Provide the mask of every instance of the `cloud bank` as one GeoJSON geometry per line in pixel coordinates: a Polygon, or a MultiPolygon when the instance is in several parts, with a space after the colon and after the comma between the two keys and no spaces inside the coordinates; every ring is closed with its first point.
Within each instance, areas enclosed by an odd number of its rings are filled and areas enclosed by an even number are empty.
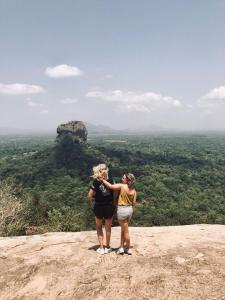
{"type": "Polygon", "coordinates": [[[128,111],[132,111],[149,112],[162,109],[174,108],[183,107],[180,101],[172,97],[168,96],[164,96],[153,92],[139,93],[129,91],[125,92],[120,90],[116,90],[110,91],[105,92],[99,91],[90,91],[85,95],[90,98],[100,99],[104,101],[113,102],[119,104],[121,104],[126,107],[128,111]]]}
{"type": "Polygon", "coordinates": [[[215,88],[210,91],[199,99],[198,102],[197,101],[199,107],[204,108],[215,108],[223,106],[225,107],[225,86],[222,86],[215,88]]]}
{"type": "Polygon", "coordinates": [[[11,95],[17,95],[34,94],[41,93],[45,91],[42,87],[37,85],[21,84],[22,83],[6,84],[0,83],[0,94],[11,95]]]}

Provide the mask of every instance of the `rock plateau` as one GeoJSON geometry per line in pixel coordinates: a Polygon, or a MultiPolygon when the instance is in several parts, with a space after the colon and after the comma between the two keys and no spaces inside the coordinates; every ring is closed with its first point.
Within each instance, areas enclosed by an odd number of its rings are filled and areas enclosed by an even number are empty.
{"type": "MultiPolygon", "coordinates": [[[[96,252],[96,231],[59,233],[48,233],[40,235],[0,238],[0,300],[29,300],[38,299],[43,300],[63,299],[67,300],[82,299],[114,300],[131,299],[201,300],[221,300],[225,298],[225,225],[188,225],[181,226],[142,228],[130,228],[133,248],[133,256],[118,255],[114,252],[100,256],[96,252]]],[[[112,231],[112,240],[111,247],[116,248],[119,244],[120,228],[114,227],[112,231]]]]}

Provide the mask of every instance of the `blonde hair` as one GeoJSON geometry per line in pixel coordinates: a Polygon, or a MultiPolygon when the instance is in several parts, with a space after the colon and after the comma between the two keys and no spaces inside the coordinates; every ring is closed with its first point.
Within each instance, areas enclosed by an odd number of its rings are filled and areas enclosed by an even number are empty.
{"type": "Polygon", "coordinates": [[[105,165],[107,164],[100,164],[98,165],[93,167],[93,173],[92,177],[95,179],[99,179],[103,178],[104,179],[108,179],[108,171],[109,171],[107,166],[105,165]]]}
{"type": "Polygon", "coordinates": [[[127,182],[127,184],[129,188],[133,188],[134,186],[135,180],[136,182],[135,176],[131,173],[127,173],[129,174],[125,174],[127,182]]]}

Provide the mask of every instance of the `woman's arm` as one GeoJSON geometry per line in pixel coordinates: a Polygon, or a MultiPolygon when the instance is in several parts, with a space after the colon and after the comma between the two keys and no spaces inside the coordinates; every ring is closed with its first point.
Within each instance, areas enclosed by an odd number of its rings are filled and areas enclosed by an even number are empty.
{"type": "Polygon", "coordinates": [[[119,184],[112,184],[107,181],[103,179],[102,180],[102,181],[107,188],[114,190],[120,190],[123,184],[117,183],[119,184]]]}
{"type": "Polygon", "coordinates": [[[88,196],[88,197],[90,200],[95,197],[95,192],[91,189],[89,189],[88,196]]]}

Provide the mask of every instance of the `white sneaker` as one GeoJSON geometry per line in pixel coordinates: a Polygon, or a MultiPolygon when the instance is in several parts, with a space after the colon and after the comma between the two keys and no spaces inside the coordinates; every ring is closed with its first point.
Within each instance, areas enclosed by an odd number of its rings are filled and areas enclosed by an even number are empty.
{"type": "Polygon", "coordinates": [[[106,253],[105,252],[104,248],[100,248],[100,246],[96,251],[97,253],[102,255],[106,253]]]}
{"type": "Polygon", "coordinates": [[[132,251],[130,247],[129,249],[126,249],[126,253],[129,255],[132,255],[132,251]]]}
{"type": "Polygon", "coordinates": [[[105,247],[104,252],[106,254],[112,252],[112,248],[109,246],[110,247],[105,247]]]}
{"type": "Polygon", "coordinates": [[[129,255],[132,255],[132,251],[131,248],[126,248],[125,246],[124,250],[124,254],[125,253],[129,255]]]}
{"type": "Polygon", "coordinates": [[[117,250],[117,254],[124,254],[124,249],[125,248],[121,247],[117,250]]]}

